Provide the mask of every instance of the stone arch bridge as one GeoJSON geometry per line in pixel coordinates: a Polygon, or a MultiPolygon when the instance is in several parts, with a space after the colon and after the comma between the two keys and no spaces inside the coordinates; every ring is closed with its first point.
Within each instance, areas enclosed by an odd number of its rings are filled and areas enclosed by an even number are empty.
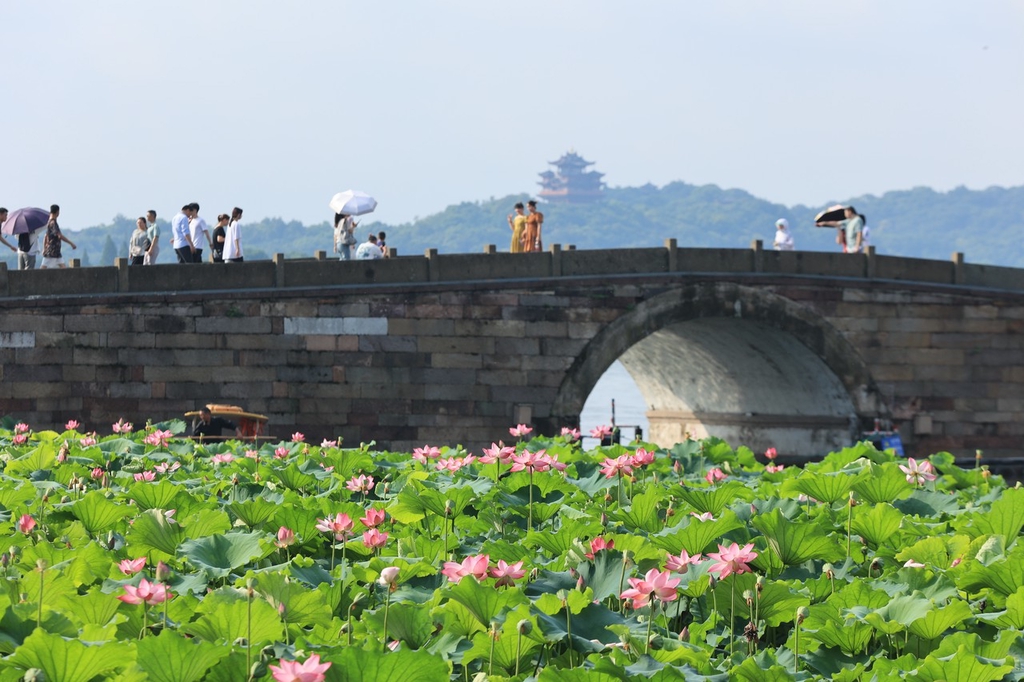
{"type": "Polygon", "coordinates": [[[120,417],[139,423],[169,419],[206,402],[233,403],[270,415],[274,435],[303,431],[310,440],[341,436],[350,444],[372,441],[391,450],[459,442],[473,449],[508,436],[509,425],[527,421],[546,433],[575,423],[590,390],[613,361],[621,359],[646,398],[653,440],[668,445],[688,433],[717,435],[758,449],[772,445],[791,455],[811,456],[848,443],[877,419],[895,421],[911,455],[946,450],[965,457],[979,448],[994,456],[1018,455],[1024,427],[1024,271],[965,263],[960,253],[947,262],[858,254],[763,251],[758,241],[749,249],[681,249],[670,239],[663,248],[585,251],[557,247],[540,254],[455,254],[343,263],[323,258],[196,266],[109,267],[0,273],[0,414],[13,414],[39,428],[57,427],[72,417],[101,432],[120,417]]]}

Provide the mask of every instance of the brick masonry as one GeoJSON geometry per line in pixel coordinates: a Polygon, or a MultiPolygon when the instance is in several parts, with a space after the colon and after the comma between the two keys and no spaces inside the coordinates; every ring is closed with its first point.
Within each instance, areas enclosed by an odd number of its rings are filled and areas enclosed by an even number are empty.
{"type": "Polygon", "coordinates": [[[862,420],[891,415],[900,423],[913,453],[947,450],[966,456],[979,447],[991,455],[1020,456],[1024,424],[1024,295],[1006,290],[888,280],[829,278],[772,271],[721,275],[663,272],[632,274],[609,276],[351,285],[318,289],[265,288],[223,292],[123,293],[0,300],[0,413],[13,414],[39,428],[56,427],[73,418],[104,433],[121,416],[138,424],[176,417],[204,402],[234,403],[270,415],[272,433],[284,437],[298,429],[312,439],[341,437],[349,444],[374,441],[382,448],[407,449],[426,444],[461,444],[475,448],[506,437],[517,411],[527,406],[538,428],[549,431],[574,423],[590,388],[614,357],[609,348],[625,347],[667,323],[662,314],[637,317],[649,302],[678,296],[676,322],[689,316],[733,316],[735,302],[767,297],[789,307],[766,306],[762,322],[802,334],[810,346],[816,345],[814,328],[826,334],[818,352],[851,389],[872,395],[856,400],[862,420]],[[618,320],[630,319],[620,339],[610,346],[608,330],[618,320]],[[837,338],[854,350],[844,361],[827,345],[837,338]]]}

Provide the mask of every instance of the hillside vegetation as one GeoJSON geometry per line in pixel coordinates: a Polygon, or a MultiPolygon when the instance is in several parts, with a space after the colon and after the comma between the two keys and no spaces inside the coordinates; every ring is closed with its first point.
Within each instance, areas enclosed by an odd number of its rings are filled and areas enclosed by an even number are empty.
{"type": "MultiPolygon", "coordinates": [[[[666,238],[676,238],[680,246],[744,248],[759,237],[770,249],[776,218],[788,218],[799,250],[835,250],[833,230],[813,227],[813,216],[826,206],[787,206],[760,199],[743,190],[675,182],[660,188],[653,185],[609,189],[603,201],[582,205],[542,205],[545,216],[544,241],[586,249],[661,246],[666,238]]],[[[872,241],[880,253],[925,258],[948,259],[953,251],[963,251],[970,262],[1024,267],[1024,252],[1018,243],[1024,228],[1024,187],[971,190],[962,187],[943,193],[923,188],[850,198],[838,203],[851,203],[868,218],[872,241]]],[[[485,201],[460,203],[414,222],[392,225],[372,221],[373,215],[365,216],[358,231],[361,241],[369,231],[387,231],[389,244],[403,255],[421,254],[430,247],[442,253],[479,252],[489,243],[507,251],[510,234],[506,220],[513,204],[530,198],[522,194],[485,201]]],[[[298,222],[271,218],[243,225],[247,260],[266,258],[279,251],[290,257],[310,257],[317,249],[331,252],[332,234],[329,222],[306,226],[298,222]]],[[[134,226],[133,218],[118,216],[109,224],[68,232],[80,247],[77,252],[66,249],[65,257],[81,257],[85,265],[112,264],[115,257],[127,255],[128,238],[134,226]]],[[[162,263],[174,258],[166,242],[169,226],[161,221],[164,238],[162,263]]],[[[13,268],[13,253],[3,256],[13,268]]]]}

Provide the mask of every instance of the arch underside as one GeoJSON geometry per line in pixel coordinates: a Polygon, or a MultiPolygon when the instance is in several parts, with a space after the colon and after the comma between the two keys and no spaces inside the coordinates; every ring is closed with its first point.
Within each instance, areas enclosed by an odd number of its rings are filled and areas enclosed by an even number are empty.
{"type": "Polygon", "coordinates": [[[719,436],[734,445],[746,445],[756,451],[775,446],[782,455],[816,457],[851,443],[859,424],[885,411],[866,365],[844,336],[811,309],[768,291],[727,283],[698,283],[652,296],[607,326],[590,341],[564,379],[551,414],[570,420],[577,414],[599,378],[617,358],[623,362],[646,400],[652,441],[667,447],[686,437],[719,436]]]}

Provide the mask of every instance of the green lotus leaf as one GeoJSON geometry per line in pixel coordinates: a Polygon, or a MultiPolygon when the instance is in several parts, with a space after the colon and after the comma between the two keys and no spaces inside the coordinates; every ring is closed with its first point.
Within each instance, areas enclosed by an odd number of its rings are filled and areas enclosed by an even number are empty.
{"type": "Polygon", "coordinates": [[[308,509],[293,503],[288,503],[278,508],[273,527],[267,529],[275,533],[278,527],[285,527],[293,531],[301,543],[308,544],[322,536],[316,527],[318,519],[323,517],[316,510],[308,509]]]}
{"type": "MultiPolygon", "coordinates": [[[[961,624],[973,615],[970,607],[965,601],[957,599],[943,606],[929,610],[923,617],[912,622],[909,627],[910,633],[923,639],[931,640],[940,637],[947,631],[961,624]]],[[[1024,594],[1020,601],[1020,617],[1015,621],[1021,624],[1010,626],[1018,629],[1024,628],[1024,594]]]]}
{"type": "Polygon", "coordinates": [[[36,488],[29,483],[19,482],[16,486],[9,481],[4,481],[4,485],[0,486],[0,504],[3,508],[11,510],[21,508],[30,504],[38,495],[36,488]]]}
{"type": "Polygon", "coordinates": [[[623,678],[609,673],[601,672],[578,668],[556,668],[548,666],[543,669],[537,679],[540,682],[620,682],[623,678]]]}
{"type": "Polygon", "coordinates": [[[1024,489],[1008,489],[1002,492],[1001,498],[993,502],[989,511],[970,515],[970,522],[957,528],[969,532],[973,538],[982,535],[1000,535],[1005,538],[1007,547],[1011,549],[1024,526],[1024,489]]]}
{"type": "Polygon", "coordinates": [[[821,604],[814,604],[809,607],[809,614],[803,625],[802,631],[826,646],[836,648],[850,655],[858,654],[864,650],[874,634],[872,626],[859,620],[850,610],[856,607],[879,608],[887,604],[890,598],[885,592],[873,589],[863,581],[855,581],[843,587],[821,604]]]}
{"type": "Polygon", "coordinates": [[[151,509],[170,509],[178,507],[174,502],[176,497],[186,489],[182,486],[176,485],[167,478],[163,478],[157,482],[138,482],[127,491],[126,497],[135,501],[139,509],[145,511],[151,509]]]}
{"type": "Polygon", "coordinates": [[[26,476],[38,471],[50,471],[56,463],[56,450],[51,443],[41,443],[27,454],[7,462],[3,470],[7,475],[18,476],[26,476]]]}
{"type": "Polygon", "coordinates": [[[448,596],[451,600],[462,604],[477,620],[485,628],[489,627],[492,620],[496,618],[509,608],[528,601],[520,588],[511,588],[504,590],[499,590],[492,586],[481,584],[471,577],[466,577],[448,590],[448,596]]]}
{"type": "Polygon", "coordinates": [[[708,488],[682,487],[674,491],[675,495],[679,496],[700,513],[710,513],[715,517],[719,516],[726,507],[736,502],[753,500],[753,493],[749,488],[739,481],[729,481],[720,485],[708,488]]]}
{"type": "Polygon", "coordinates": [[[157,637],[145,637],[137,643],[137,663],[148,675],[148,679],[154,682],[200,682],[209,669],[230,653],[230,649],[210,642],[187,639],[174,630],[163,629],[157,637]]]}
{"type": "Polygon", "coordinates": [[[193,565],[203,570],[210,576],[216,578],[226,577],[230,572],[247,564],[254,559],[260,558],[270,551],[263,548],[262,540],[265,534],[257,532],[247,533],[233,532],[220,535],[213,535],[197,539],[187,540],[181,544],[180,552],[193,565]]]}
{"type": "Polygon", "coordinates": [[[74,619],[76,623],[83,626],[88,624],[102,626],[109,624],[116,614],[121,603],[114,595],[104,592],[98,587],[94,587],[84,594],[75,593],[63,595],[58,607],[74,619]]]}
{"type": "Polygon", "coordinates": [[[722,512],[720,516],[710,521],[701,521],[691,516],[681,528],[666,529],[660,533],[650,536],[649,540],[672,554],[677,555],[684,550],[691,555],[703,553],[709,549],[724,535],[743,526],[733,511],[727,509],[722,512]]]}
{"type": "Polygon", "coordinates": [[[785,481],[782,486],[782,492],[787,493],[795,491],[804,494],[813,499],[828,504],[832,504],[838,501],[847,499],[854,484],[860,480],[860,476],[852,474],[847,471],[840,471],[823,473],[808,471],[804,471],[798,478],[785,481]]]}
{"type": "Polygon", "coordinates": [[[938,517],[942,514],[952,514],[961,510],[956,496],[932,491],[917,489],[906,498],[893,502],[895,507],[909,516],[932,517],[938,517]]]}
{"type": "Polygon", "coordinates": [[[870,624],[882,633],[891,635],[906,629],[914,622],[926,616],[933,607],[931,600],[915,595],[906,595],[894,598],[883,606],[877,609],[864,613],[862,617],[864,621],[870,624]]]}
{"type": "Polygon", "coordinates": [[[785,565],[792,566],[800,564],[811,559],[818,559],[826,561],[838,561],[843,557],[843,553],[833,538],[829,537],[819,525],[812,523],[795,523],[784,517],[778,508],[767,514],[759,515],[753,518],[751,523],[763,533],[770,547],[785,565]]]}
{"type": "Polygon", "coordinates": [[[524,544],[529,547],[540,547],[544,549],[553,557],[561,557],[572,547],[577,539],[592,533],[594,527],[592,523],[581,521],[566,521],[555,533],[549,530],[539,531],[530,531],[524,540],[524,544]]]}
{"type": "Polygon", "coordinates": [[[272,518],[278,513],[279,509],[278,505],[263,498],[255,498],[240,502],[234,502],[227,506],[233,515],[251,529],[267,521],[272,518]]]}
{"type": "Polygon", "coordinates": [[[862,537],[869,543],[876,548],[886,541],[894,540],[902,522],[904,515],[889,503],[877,503],[870,507],[859,506],[854,509],[852,524],[853,531],[862,537]]]}
{"type": "Polygon", "coordinates": [[[1019,551],[1012,553],[1004,559],[987,566],[971,561],[967,570],[956,578],[957,586],[969,592],[976,592],[983,588],[990,588],[1005,596],[1009,596],[1024,586],[1024,559],[1019,551]]]}
{"type": "Polygon", "coordinates": [[[253,646],[261,646],[267,643],[282,640],[284,635],[284,625],[277,610],[264,599],[254,598],[250,606],[245,598],[237,593],[232,594],[225,590],[218,590],[205,598],[200,608],[201,617],[197,620],[180,627],[183,633],[199,637],[208,642],[230,644],[239,639],[249,637],[253,646]]]}
{"type": "Polygon", "coordinates": [[[593,600],[602,601],[610,596],[618,596],[625,587],[623,583],[623,557],[621,553],[616,551],[599,551],[593,561],[581,562],[576,569],[585,586],[593,591],[593,600]]]}
{"type": "Polygon", "coordinates": [[[962,645],[955,654],[941,658],[929,655],[917,669],[917,679],[923,682],[989,682],[1002,679],[1006,674],[1013,670],[1012,659],[997,660],[983,658],[972,653],[967,647],[962,645]]]}
{"type": "Polygon", "coordinates": [[[135,553],[144,554],[151,550],[155,550],[161,552],[165,555],[173,556],[177,553],[179,545],[185,537],[184,531],[180,525],[167,517],[160,509],[150,509],[138,515],[128,533],[127,538],[135,553]]]}
{"type": "Polygon", "coordinates": [[[145,445],[134,441],[125,437],[118,437],[102,440],[97,446],[101,452],[109,454],[123,454],[142,455],[145,451],[145,445]]]}
{"type": "MultiPolygon", "coordinates": [[[[809,605],[809,598],[805,595],[795,591],[786,582],[772,581],[766,584],[759,596],[756,608],[759,619],[765,620],[771,628],[792,620],[794,614],[799,607],[809,605]]],[[[720,609],[724,613],[728,613],[727,609],[731,609],[733,583],[735,583],[735,613],[737,618],[744,620],[751,620],[752,616],[745,602],[741,597],[745,590],[755,590],[756,575],[750,573],[734,574],[716,584],[714,592],[720,609]]]]}
{"type": "Polygon", "coordinates": [[[87,682],[97,676],[130,664],[134,658],[134,652],[127,643],[109,642],[98,645],[87,645],[78,640],[65,638],[56,634],[52,634],[37,628],[15,651],[13,655],[7,660],[8,664],[23,670],[34,668],[43,670],[48,680],[64,682],[87,682]]]}
{"type": "MultiPolygon", "coordinates": [[[[589,603],[580,612],[569,616],[569,623],[564,609],[549,614],[535,606],[534,611],[540,631],[548,642],[566,641],[570,635],[567,625],[571,625],[572,645],[575,650],[586,653],[595,653],[604,649],[607,644],[619,641],[619,637],[607,628],[611,625],[626,625],[627,621],[624,617],[601,604],[589,603]]],[[[646,630],[633,620],[638,632],[646,634],[646,630]]]]}
{"type": "Polygon", "coordinates": [[[362,620],[371,624],[380,637],[388,641],[397,640],[412,649],[422,649],[429,641],[434,631],[434,624],[431,612],[433,607],[429,604],[391,603],[388,615],[388,632],[383,634],[384,609],[380,608],[372,613],[364,613],[362,620]]]}
{"type": "Polygon", "coordinates": [[[925,538],[903,549],[895,555],[898,561],[903,562],[910,560],[933,567],[942,568],[949,568],[955,558],[962,557],[967,553],[970,543],[970,539],[962,534],[954,536],[941,536],[925,538]]]}
{"type": "Polygon", "coordinates": [[[776,663],[766,667],[762,667],[755,658],[747,658],[740,665],[730,669],[730,679],[739,682],[789,682],[795,679],[789,671],[776,663]]]}
{"type": "Polygon", "coordinates": [[[333,454],[328,454],[325,458],[327,465],[334,467],[333,471],[334,475],[342,480],[346,480],[363,471],[370,471],[377,468],[373,458],[368,452],[362,450],[346,449],[333,454]]]}
{"type": "Polygon", "coordinates": [[[79,519],[88,532],[93,534],[103,532],[112,528],[129,512],[125,506],[115,504],[106,498],[103,493],[94,489],[70,506],[71,513],[79,519]]]}
{"type": "Polygon", "coordinates": [[[450,676],[449,664],[442,659],[424,651],[398,651],[385,653],[358,649],[353,647],[347,647],[338,652],[322,656],[321,661],[332,661],[332,666],[327,672],[327,682],[430,682],[446,681],[450,676]]]}
{"type": "Polygon", "coordinates": [[[204,508],[182,520],[182,526],[186,539],[196,539],[228,532],[232,527],[230,516],[221,509],[214,509],[204,508]]]}
{"type": "Polygon", "coordinates": [[[78,587],[89,585],[102,580],[109,575],[113,560],[109,552],[97,543],[90,541],[75,552],[69,565],[63,569],[63,573],[78,587]]]}
{"type": "Polygon", "coordinates": [[[322,592],[309,589],[299,582],[291,581],[284,575],[278,572],[259,574],[256,579],[256,588],[265,599],[273,606],[284,612],[284,616],[288,623],[319,624],[326,624],[330,622],[332,609],[325,599],[322,592]]]}
{"type": "Polygon", "coordinates": [[[312,474],[302,471],[298,465],[294,462],[286,468],[275,470],[277,475],[282,484],[292,490],[299,491],[317,482],[317,478],[312,474]]]}
{"type": "MultiPolygon", "coordinates": [[[[490,632],[477,632],[472,639],[472,647],[464,654],[463,663],[467,665],[480,660],[485,667],[492,658],[495,672],[503,670],[510,675],[515,672],[517,659],[517,643],[518,647],[520,670],[528,670],[532,665],[533,654],[542,644],[531,637],[519,637],[517,627],[520,620],[530,620],[526,612],[509,618],[499,632],[492,651],[491,642],[492,638],[490,632]]],[[[536,620],[532,619],[532,624],[537,627],[536,620]]]]}
{"type": "Polygon", "coordinates": [[[658,506],[665,495],[657,488],[652,487],[646,491],[634,496],[626,509],[613,514],[614,518],[622,523],[630,530],[651,533],[661,530],[665,524],[658,517],[658,506]]]}

